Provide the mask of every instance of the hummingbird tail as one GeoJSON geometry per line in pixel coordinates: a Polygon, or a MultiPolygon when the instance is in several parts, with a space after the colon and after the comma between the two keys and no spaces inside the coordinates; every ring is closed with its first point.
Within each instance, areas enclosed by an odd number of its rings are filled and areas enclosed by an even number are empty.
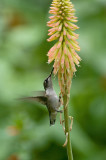
{"type": "Polygon", "coordinates": [[[50,126],[55,124],[56,119],[52,120],[50,118],[50,126]]]}

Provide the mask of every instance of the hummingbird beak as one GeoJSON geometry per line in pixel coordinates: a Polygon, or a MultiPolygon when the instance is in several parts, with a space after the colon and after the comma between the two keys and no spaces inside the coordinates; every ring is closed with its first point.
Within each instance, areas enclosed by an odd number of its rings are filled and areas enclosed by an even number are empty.
{"type": "Polygon", "coordinates": [[[48,78],[51,77],[54,69],[53,67],[52,70],[48,78]]]}

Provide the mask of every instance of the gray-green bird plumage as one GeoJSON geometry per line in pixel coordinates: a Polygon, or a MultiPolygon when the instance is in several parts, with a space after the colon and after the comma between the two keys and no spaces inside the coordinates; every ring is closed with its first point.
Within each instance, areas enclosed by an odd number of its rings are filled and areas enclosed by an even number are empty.
{"type": "Polygon", "coordinates": [[[55,124],[57,112],[62,112],[62,110],[59,110],[59,108],[61,104],[61,97],[58,97],[56,93],[53,88],[52,79],[51,77],[53,70],[52,71],[49,76],[49,77],[45,79],[43,84],[45,91],[41,91],[35,92],[40,96],[28,97],[22,98],[20,99],[25,99],[34,100],[41,103],[41,104],[46,105],[49,113],[50,125],[54,125],[55,124]]]}

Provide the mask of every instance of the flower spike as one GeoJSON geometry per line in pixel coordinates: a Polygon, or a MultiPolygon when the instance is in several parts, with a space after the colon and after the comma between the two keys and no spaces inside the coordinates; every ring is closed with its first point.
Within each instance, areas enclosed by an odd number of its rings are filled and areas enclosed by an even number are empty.
{"type": "Polygon", "coordinates": [[[46,24],[52,29],[49,29],[49,34],[47,34],[51,37],[47,40],[50,42],[55,40],[57,41],[55,45],[52,47],[48,53],[48,63],[51,63],[54,59],[54,72],[55,76],[58,72],[58,79],[60,87],[61,92],[64,97],[64,95],[66,92],[69,98],[70,93],[71,83],[74,71],[75,72],[76,72],[76,68],[75,65],[79,66],[79,62],[81,59],[75,51],[80,51],[80,48],[77,41],[79,35],[73,32],[74,31],[79,28],[78,26],[73,23],[75,23],[78,21],[76,16],[75,18],[75,10],[73,4],[69,1],[71,0],[53,0],[52,4],[51,5],[49,13],[53,15],[49,17],[50,19],[50,21],[46,24]]]}

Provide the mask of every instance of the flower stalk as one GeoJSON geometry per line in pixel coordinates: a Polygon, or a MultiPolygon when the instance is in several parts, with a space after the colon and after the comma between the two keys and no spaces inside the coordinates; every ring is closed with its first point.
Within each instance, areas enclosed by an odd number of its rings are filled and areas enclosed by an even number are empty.
{"type": "Polygon", "coordinates": [[[77,41],[79,35],[74,32],[75,30],[79,28],[78,26],[73,23],[75,23],[78,21],[76,16],[75,18],[75,10],[73,4],[69,1],[71,0],[53,0],[52,4],[51,5],[49,13],[53,15],[49,17],[50,19],[50,21],[46,24],[50,27],[52,27],[47,31],[49,31],[48,35],[51,36],[48,38],[48,42],[54,41],[55,40],[56,41],[54,45],[49,51],[47,55],[48,55],[48,63],[52,63],[50,62],[54,61],[54,66],[53,64],[54,70],[54,75],[58,74],[58,80],[60,88],[61,93],[63,98],[64,111],[65,131],[66,136],[66,140],[68,159],[71,160],[73,159],[72,154],[72,152],[70,140],[70,135],[69,118],[68,107],[70,96],[70,92],[73,75],[76,71],[76,67],[75,65],[79,66],[79,62],[81,59],[77,53],[76,52],[76,51],[80,51],[80,48],[77,41]]]}
{"type": "MultiPolygon", "coordinates": [[[[65,134],[67,134],[68,132],[67,139],[67,144],[64,145],[67,145],[67,150],[68,160],[73,160],[72,148],[71,143],[70,136],[70,132],[69,121],[69,117],[68,113],[69,115],[68,111],[68,107],[66,107],[66,110],[64,106],[64,108],[64,112],[65,126],[65,134]]],[[[64,105],[65,106],[66,105],[67,101],[67,96],[65,96],[63,97],[64,105]]]]}

